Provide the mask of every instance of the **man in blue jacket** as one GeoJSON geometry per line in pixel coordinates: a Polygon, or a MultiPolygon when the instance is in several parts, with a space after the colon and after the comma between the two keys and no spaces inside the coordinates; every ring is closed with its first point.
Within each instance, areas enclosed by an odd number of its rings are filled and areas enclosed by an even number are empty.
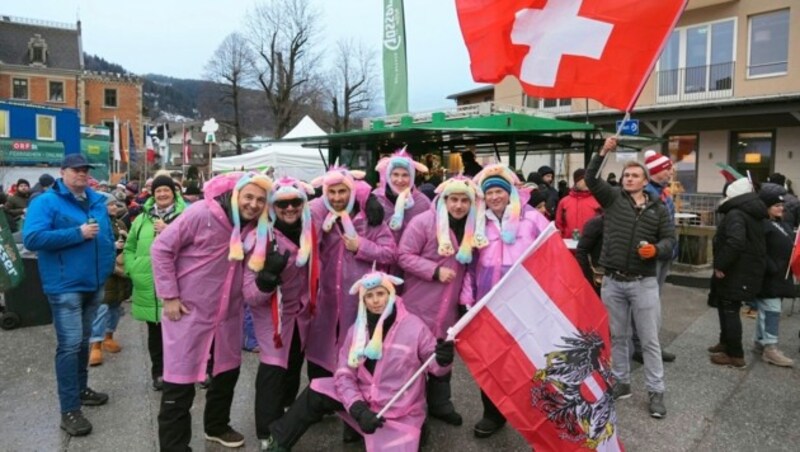
{"type": "Polygon", "coordinates": [[[23,239],[26,249],[38,252],[38,265],[43,288],[50,304],[57,340],[55,363],[58,391],[61,410],[61,428],[71,435],[78,436],[89,434],[93,426],[82,414],[81,405],[96,406],[106,404],[108,395],[94,391],[87,386],[89,345],[92,323],[98,306],[104,295],[104,284],[113,269],[115,256],[114,239],[105,204],[105,197],[88,188],[89,170],[91,166],[83,155],[73,154],[66,156],[62,164],[61,175],[52,189],[35,198],[28,208],[23,230],[23,239]]]}

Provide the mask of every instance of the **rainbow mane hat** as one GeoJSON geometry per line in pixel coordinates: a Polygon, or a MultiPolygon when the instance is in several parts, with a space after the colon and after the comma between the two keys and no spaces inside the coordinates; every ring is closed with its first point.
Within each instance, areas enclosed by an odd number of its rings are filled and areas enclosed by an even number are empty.
{"type": "Polygon", "coordinates": [[[392,191],[397,195],[394,211],[389,223],[390,229],[397,231],[402,227],[404,218],[404,211],[413,207],[414,203],[411,193],[417,171],[424,173],[428,173],[428,168],[423,164],[414,160],[412,156],[406,152],[406,147],[404,147],[390,156],[382,158],[378,163],[375,169],[379,174],[381,178],[381,187],[389,186],[392,191]],[[391,172],[397,168],[402,168],[408,171],[410,177],[411,183],[406,189],[400,190],[391,183],[391,172]]]}
{"type": "MultiPolygon", "coordinates": [[[[520,183],[518,177],[507,166],[500,164],[493,164],[487,166],[476,175],[474,180],[484,194],[491,188],[498,187],[507,191],[510,195],[509,204],[503,215],[501,237],[504,243],[511,244],[515,242],[521,216],[522,205],[517,187],[520,183]]],[[[476,227],[476,237],[481,241],[486,241],[486,223],[485,201],[480,203],[476,227]]]]}
{"type": "Polygon", "coordinates": [[[363,358],[378,360],[382,357],[383,326],[385,320],[393,311],[396,298],[395,286],[403,283],[403,279],[378,271],[371,271],[355,282],[348,292],[352,295],[359,294],[358,314],[354,326],[353,337],[348,356],[348,365],[352,368],[357,368],[363,358]],[[384,287],[389,293],[388,302],[378,322],[371,338],[367,341],[368,330],[367,321],[367,311],[364,299],[366,292],[377,287],[384,287]]]}
{"type": "MultiPolygon", "coordinates": [[[[254,173],[246,173],[238,179],[233,189],[231,199],[231,206],[233,222],[233,229],[230,242],[229,260],[243,260],[244,256],[244,250],[240,234],[241,222],[239,211],[238,200],[239,193],[247,184],[254,184],[266,191],[266,196],[269,197],[272,186],[272,180],[268,177],[262,174],[254,173]]],[[[249,269],[257,272],[263,269],[266,253],[267,237],[269,229],[268,214],[266,207],[261,213],[258,220],[255,248],[248,264],[249,269]]]]}
{"type": "Polygon", "coordinates": [[[470,179],[462,175],[458,175],[441,183],[436,190],[438,197],[436,201],[436,223],[438,247],[438,254],[442,256],[451,256],[456,252],[450,239],[450,231],[448,213],[445,200],[447,196],[460,193],[465,194],[469,197],[471,204],[467,218],[463,237],[456,255],[456,260],[463,264],[469,264],[472,260],[472,247],[481,248],[489,244],[485,240],[480,242],[475,234],[476,218],[476,212],[482,196],[480,188],[470,179]]]}
{"type": "Polygon", "coordinates": [[[269,213],[271,219],[274,224],[277,217],[274,208],[275,201],[286,200],[298,198],[303,200],[304,203],[301,216],[302,228],[300,239],[298,255],[296,261],[296,266],[301,267],[307,263],[312,250],[312,227],[311,214],[307,196],[314,193],[314,188],[310,185],[297,179],[290,177],[283,177],[274,183],[269,199],[270,206],[269,213]]]}
{"type": "Polygon", "coordinates": [[[322,198],[325,205],[329,212],[322,224],[322,230],[329,233],[337,218],[341,218],[346,237],[355,237],[356,233],[350,215],[356,200],[356,179],[363,179],[365,175],[364,171],[350,170],[344,167],[331,167],[325,175],[318,177],[311,181],[311,185],[315,187],[321,186],[323,190],[322,198]],[[350,189],[350,195],[348,203],[344,211],[338,212],[333,209],[328,200],[326,192],[328,188],[338,184],[343,184],[350,189]]]}

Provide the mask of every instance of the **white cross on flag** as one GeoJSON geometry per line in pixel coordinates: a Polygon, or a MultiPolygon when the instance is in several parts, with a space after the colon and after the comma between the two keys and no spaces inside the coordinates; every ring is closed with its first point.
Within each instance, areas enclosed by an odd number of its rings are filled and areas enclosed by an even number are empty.
{"type": "Polygon", "coordinates": [[[470,55],[473,78],[479,82],[498,83],[507,75],[516,75],[528,96],[546,98],[593,98],[610,107],[627,111],[631,110],[664,44],[688,0],[456,0],[461,30],[470,55]]]}

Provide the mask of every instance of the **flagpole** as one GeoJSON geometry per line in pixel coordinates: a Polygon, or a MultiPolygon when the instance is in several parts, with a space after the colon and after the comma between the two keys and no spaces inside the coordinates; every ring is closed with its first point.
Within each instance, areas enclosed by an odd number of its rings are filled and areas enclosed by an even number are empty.
{"type": "Polygon", "coordinates": [[[131,151],[130,146],[132,131],[130,123],[130,119],[127,122],[127,129],[126,127],[128,138],[128,143],[129,147],[128,152],[128,156],[126,168],[127,168],[127,181],[130,181],[131,177],[131,151]]]}
{"type": "MultiPolygon", "coordinates": [[[[631,112],[627,111],[614,136],[614,138],[619,138],[622,130],[626,123],[630,118],[631,112]]],[[[608,154],[602,157],[604,158],[597,172],[597,177],[601,176],[603,169],[607,161],[608,154]]]]}
{"type": "Polygon", "coordinates": [[[435,353],[433,353],[422,365],[410,378],[397,392],[386,404],[377,414],[377,418],[383,417],[384,415],[393,405],[408,389],[420,376],[429,366],[435,358],[435,353]]]}

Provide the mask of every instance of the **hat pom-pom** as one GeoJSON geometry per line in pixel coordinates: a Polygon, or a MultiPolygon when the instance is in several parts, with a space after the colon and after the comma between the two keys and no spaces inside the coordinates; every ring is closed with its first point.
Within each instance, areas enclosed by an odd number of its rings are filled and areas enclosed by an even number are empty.
{"type": "Polygon", "coordinates": [[[645,159],[648,159],[655,156],[657,154],[656,151],[650,149],[645,151],[644,156],[645,159]]]}

